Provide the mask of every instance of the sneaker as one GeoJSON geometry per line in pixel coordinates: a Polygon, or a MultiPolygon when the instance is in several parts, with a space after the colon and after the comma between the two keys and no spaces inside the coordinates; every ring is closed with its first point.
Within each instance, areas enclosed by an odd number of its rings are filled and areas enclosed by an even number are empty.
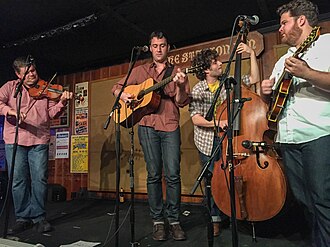
{"type": "Polygon", "coordinates": [[[48,232],[52,230],[52,225],[51,227],[50,223],[45,220],[42,220],[34,224],[34,230],[35,230],[40,233],[43,233],[48,232]]]}
{"type": "Polygon", "coordinates": [[[170,224],[170,232],[174,240],[186,240],[185,232],[183,230],[180,225],[181,224],[170,224]]]}
{"type": "Polygon", "coordinates": [[[153,232],[152,236],[154,240],[159,241],[163,241],[167,239],[166,231],[165,228],[165,224],[161,223],[162,224],[154,224],[153,227],[153,232]]]}
{"type": "Polygon", "coordinates": [[[8,234],[16,234],[24,231],[28,229],[32,226],[32,222],[30,221],[16,221],[15,225],[12,228],[8,229],[8,234]]]}

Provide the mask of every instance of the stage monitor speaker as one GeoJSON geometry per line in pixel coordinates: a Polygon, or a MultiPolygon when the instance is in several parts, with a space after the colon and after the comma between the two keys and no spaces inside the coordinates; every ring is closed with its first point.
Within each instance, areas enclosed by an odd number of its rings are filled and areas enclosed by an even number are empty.
{"type": "Polygon", "coordinates": [[[66,188],[59,184],[48,184],[48,201],[58,202],[59,201],[66,201],[66,188]]]}

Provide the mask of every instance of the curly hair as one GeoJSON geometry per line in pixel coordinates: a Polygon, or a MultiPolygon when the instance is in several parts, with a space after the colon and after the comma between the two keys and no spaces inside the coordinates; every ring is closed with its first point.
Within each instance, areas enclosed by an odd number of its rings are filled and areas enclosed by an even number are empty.
{"type": "Polygon", "coordinates": [[[277,9],[277,13],[280,17],[283,13],[289,12],[292,17],[298,17],[302,15],[304,15],[307,19],[310,26],[316,26],[318,22],[319,11],[317,5],[307,0],[294,0],[290,2],[281,6],[277,9]]]}
{"type": "Polygon", "coordinates": [[[192,61],[192,65],[193,67],[198,66],[200,66],[204,69],[197,72],[196,73],[196,77],[200,80],[204,80],[206,77],[205,70],[209,69],[211,67],[212,61],[217,59],[219,56],[216,50],[207,49],[203,49],[202,51],[197,53],[195,57],[194,57],[192,61]]]}

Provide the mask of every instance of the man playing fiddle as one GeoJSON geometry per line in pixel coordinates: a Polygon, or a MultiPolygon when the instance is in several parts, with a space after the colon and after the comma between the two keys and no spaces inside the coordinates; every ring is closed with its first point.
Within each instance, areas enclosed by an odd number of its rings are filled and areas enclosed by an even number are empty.
{"type": "Polygon", "coordinates": [[[32,62],[31,66],[28,66],[27,59],[23,57],[19,57],[13,63],[13,67],[18,79],[6,82],[0,89],[0,114],[5,115],[4,134],[6,157],[9,174],[11,170],[13,150],[15,138],[15,128],[17,118],[19,122],[18,130],[17,149],[15,159],[13,178],[12,191],[16,220],[16,224],[8,231],[9,235],[21,232],[30,227],[34,226],[35,230],[41,233],[46,232],[51,230],[51,226],[46,220],[45,204],[47,195],[48,161],[48,145],[50,138],[50,119],[58,117],[64,110],[68,100],[72,98],[72,93],[65,91],[61,96],[58,102],[52,101],[47,98],[36,99],[30,96],[29,89],[39,81],[39,77],[36,69],[36,65],[32,62]],[[21,88],[21,108],[19,116],[17,116],[17,99],[19,95],[15,98],[16,87],[24,77],[23,84],[21,88]]]}

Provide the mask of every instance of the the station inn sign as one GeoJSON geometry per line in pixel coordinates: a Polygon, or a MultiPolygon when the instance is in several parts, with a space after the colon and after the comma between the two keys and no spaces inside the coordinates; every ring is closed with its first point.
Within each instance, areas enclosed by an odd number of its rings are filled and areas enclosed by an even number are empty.
{"type": "MultiPolygon", "coordinates": [[[[203,49],[208,48],[216,50],[220,56],[220,60],[223,62],[227,62],[229,59],[231,51],[229,50],[230,46],[230,37],[207,42],[197,44],[192,46],[176,49],[169,52],[168,59],[170,63],[182,66],[190,66],[192,58],[199,52],[203,49]]],[[[248,34],[247,41],[248,45],[255,50],[257,56],[262,52],[264,48],[263,35],[255,31],[248,34]]],[[[234,47],[237,37],[235,36],[232,42],[234,47]]],[[[243,58],[247,58],[248,56],[247,54],[243,54],[243,58]]]]}

